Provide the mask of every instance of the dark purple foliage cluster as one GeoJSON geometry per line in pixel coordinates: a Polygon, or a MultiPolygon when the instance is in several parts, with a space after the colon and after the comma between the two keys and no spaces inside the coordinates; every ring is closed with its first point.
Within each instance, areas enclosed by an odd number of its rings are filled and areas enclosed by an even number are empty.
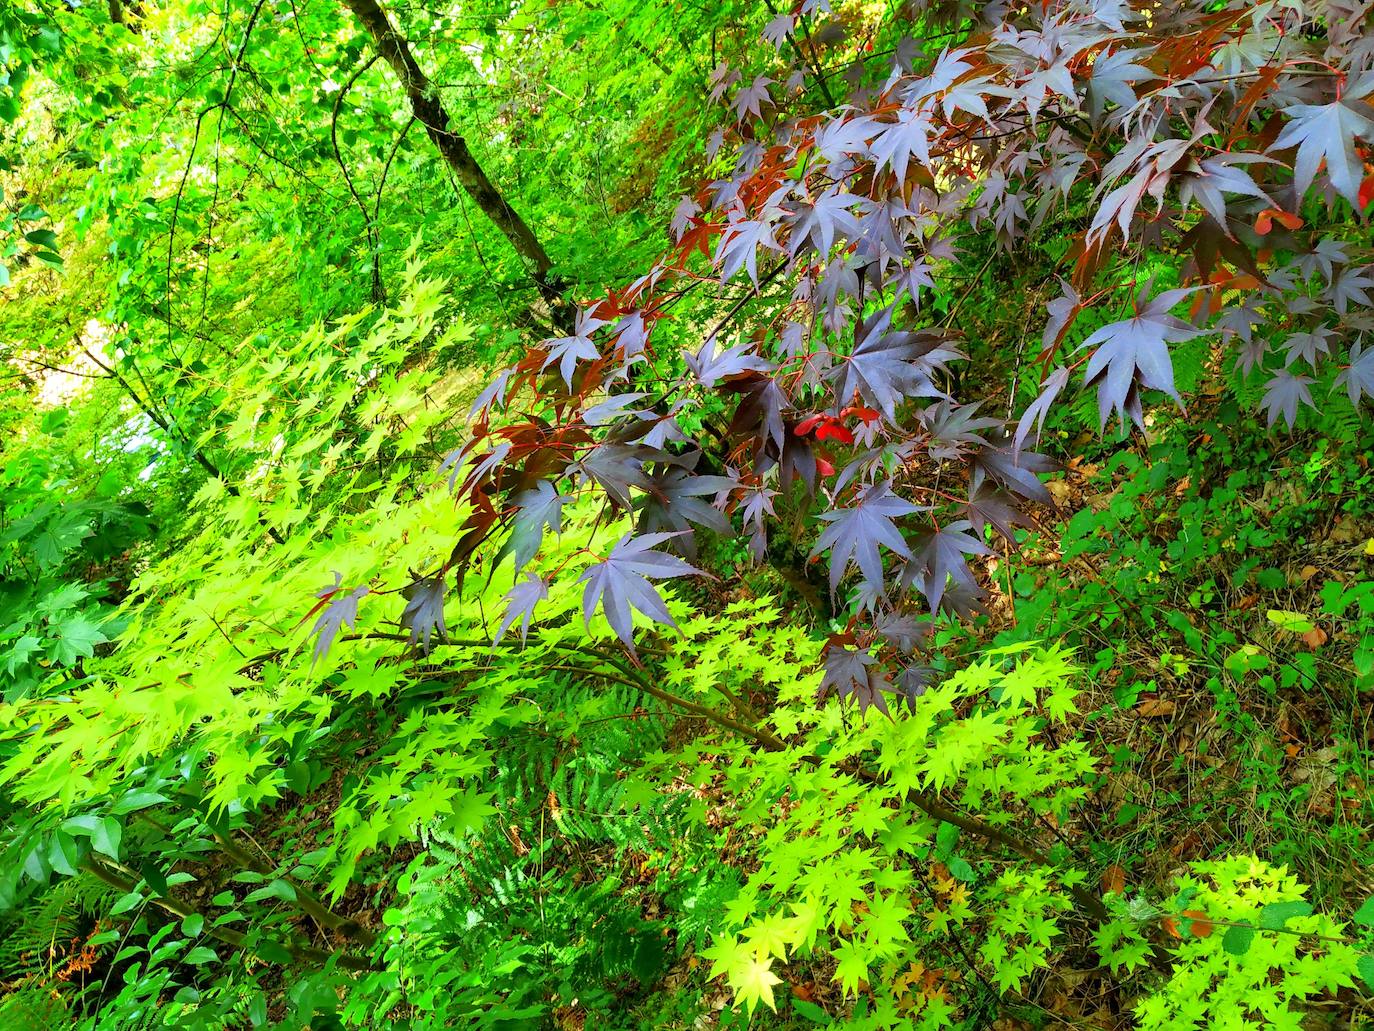
{"type": "MultiPolygon", "coordinates": [[[[523,570],[573,492],[592,490],[635,519],[636,531],[583,573],[587,617],[600,603],[621,641],[632,647],[631,610],[670,623],[653,581],[697,571],[665,547],[691,560],[696,533],[743,534],[757,560],[784,562],[799,528],[809,535],[799,559],[826,559],[830,594],[845,601],[851,625],[828,646],[824,691],[885,708],[884,693],[910,697],[925,683],[915,654],[932,613],[972,613],[983,598],[973,562],[1007,545],[1049,495],[1037,476],[1053,465],[1029,449],[1052,406],[1077,388],[1094,392],[1100,419],[1144,424],[1146,406],[1166,398],[1182,405],[1171,355],[1188,340],[1261,382],[1270,425],[1342,388],[1356,406],[1374,393],[1374,348],[1365,345],[1374,275],[1363,212],[1374,196],[1367,160],[1374,137],[1374,25],[1364,3],[1281,4],[1059,0],[1030,3],[908,3],[905,13],[920,30],[886,53],[858,53],[840,77],[816,68],[814,38],[836,33],[826,0],[805,0],[768,22],[756,69],[717,67],[707,87],[729,114],[708,147],[721,173],[679,204],[670,224],[675,245],[639,279],[580,311],[572,335],[543,342],[495,380],[474,405],[473,439],[445,465],[473,514],[448,563],[458,569],[493,534],[523,570]],[[1060,285],[1020,375],[1040,381],[1018,421],[997,418],[983,400],[955,397],[953,368],[966,357],[957,326],[931,315],[930,295],[971,281],[970,251],[1010,261],[1032,236],[1069,234],[1060,285]],[[658,344],[682,292],[709,281],[743,285],[746,297],[683,354],[658,344]],[[1178,286],[1160,290],[1137,274],[1142,256],[1167,257],[1178,286]]],[[[501,632],[534,619],[547,582],[532,572],[513,589],[501,632]]]]}

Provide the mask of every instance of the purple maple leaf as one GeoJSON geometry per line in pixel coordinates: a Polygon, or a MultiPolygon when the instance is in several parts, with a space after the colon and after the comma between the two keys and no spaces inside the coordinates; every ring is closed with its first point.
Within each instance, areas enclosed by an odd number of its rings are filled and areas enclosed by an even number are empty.
{"type": "Polygon", "coordinates": [[[828,162],[836,162],[849,155],[860,155],[868,152],[868,139],[881,128],[881,123],[867,115],[848,118],[836,118],[829,121],[816,130],[813,140],[816,153],[828,162]]]}
{"type": "Polygon", "coordinates": [[[1374,266],[1366,266],[1358,269],[1344,268],[1326,292],[1338,313],[1345,314],[1351,302],[1367,308],[1372,304],[1368,290],[1374,287],[1374,277],[1369,274],[1374,270],[1374,266]]]}
{"type": "Polygon", "coordinates": [[[802,203],[798,205],[787,249],[789,255],[794,256],[806,245],[813,247],[821,256],[828,256],[838,233],[851,239],[860,233],[860,223],[850,209],[862,200],[835,187],[820,195],[813,204],[802,203]]]}
{"type": "Polygon", "coordinates": [[[757,262],[760,248],[768,248],[781,253],[782,249],[774,237],[772,224],[765,220],[740,219],[727,225],[718,244],[714,259],[715,263],[720,266],[722,282],[727,282],[743,267],[756,288],[758,284],[757,262]]]}
{"type": "Polygon", "coordinates": [[[1085,386],[1097,385],[1100,423],[1103,428],[1113,407],[1120,412],[1123,423],[1127,414],[1138,424],[1143,426],[1136,386],[1162,390],[1183,407],[1175,386],[1168,344],[1194,338],[1202,332],[1168,312],[1189,290],[1168,290],[1155,297],[1132,318],[1101,327],[1086,339],[1079,349],[1096,348],[1086,366],[1084,377],[1085,386]]]}
{"type": "Polygon", "coordinates": [[[643,467],[646,461],[655,457],[655,452],[640,446],[610,442],[599,444],[578,464],[581,470],[604,490],[618,507],[628,509],[632,506],[630,488],[643,488],[647,485],[647,477],[643,467]]]}
{"type": "Polygon", "coordinates": [[[899,184],[905,181],[910,158],[914,157],[923,165],[930,164],[929,141],[930,119],[927,112],[904,106],[899,112],[896,122],[887,125],[872,141],[870,149],[875,159],[875,173],[890,166],[899,184]]]}
{"type": "Polygon", "coordinates": [[[509,629],[518,619],[520,623],[521,644],[525,642],[535,606],[548,597],[548,582],[533,573],[528,573],[525,579],[518,581],[505,596],[507,607],[505,614],[493,639],[493,648],[497,645],[509,629]]]}
{"type": "Polygon", "coordinates": [[[589,567],[578,580],[586,584],[583,595],[583,617],[588,627],[598,602],[618,638],[634,653],[632,609],[639,611],[655,622],[677,627],[652,581],[704,573],[676,556],[652,551],[653,547],[675,536],[671,533],[652,533],[637,538],[628,532],[620,539],[606,559],[589,567]]]}
{"type": "Polygon", "coordinates": [[[795,20],[790,13],[784,11],[779,13],[765,25],[762,34],[763,40],[773,45],[775,49],[780,49],[787,40],[793,29],[795,20]]]}
{"type": "Polygon", "coordinates": [[[1043,432],[1043,424],[1049,409],[1068,381],[1069,373],[1065,367],[1058,367],[1042,382],[1039,395],[1026,409],[1018,423],[1013,440],[1013,450],[1019,452],[1033,424],[1036,428],[1037,442],[1043,432]]]}
{"type": "Polygon", "coordinates": [[[468,420],[471,421],[478,413],[488,410],[493,404],[499,405],[504,403],[505,392],[509,382],[515,371],[512,367],[501,371],[495,378],[476,398],[469,409],[468,420]]]}
{"type": "Polygon", "coordinates": [[[1300,403],[1310,407],[1315,407],[1308,387],[1315,381],[1306,375],[1295,375],[1286,369],[1280,371],[1265,384],[1266,391],[1260,403],[1266,408],[1268,425],[1271,429],[1281,414],[1291,431],[1295,424],[1298,407],[1300,403]]]}
{"type": "Polygon", "coordinates": [[[918,588],[925,597],[933,612],[938,610],[950,580],[977,588],[966,555],[991,555],[992,551],[982,540],[972,534],[972,525],[966,520],[955,520],[938,530],[922,533],[914,543],[914,557],[908,564],[903,576],[904,585],[910,586],[919,578],[918,588]]]}
{"type": "Polygon", "coordinates": [[[917,396],[938,397],[943,395],[932,383],[931,376],[948,361],[963,356],[956,349],[944,345],[943,338],[931,331],[913,332],[890,331],[894,308],[889,306],[868,317],[860,327],[858,343],[836,371],[840,385],[836,396],[841,403],[847,402],[856,391],[867,403],[885,414],[890,422],[896,422],[895,406],[907,398],[917,396]]]}
{"type": "Polygon", "coordinates": [[[1374,398],[1374,347],[1365,349],[1361,338],[1349,350],[1350,364],[1337,378],[1336,385],[1344,385],[1347,389],[1352,405],[1359,406],[1361,394],[1374,398]]]}
{"type": "Polygon", "coordinates": [[[355,627],[359,601],[371,591],[366,584],[347,593],[342,593],[342,576],[336,571],[334,584],[319,591],[315,596],[321,599],[328,599],[328,603],[317,619],[311,631],[318,636],[314,652],[314,662],[326,656],[342,627],[355,627]]]}
{"type": "Polygon", "coordinates": [[[440,642],[448,640],[444,616],[444,604],[446,593],[445,575],[442,571],[435,576],[417,580],[404,589],[403,594],[407,601],[400,619],[402,627],[411,629],[411,646],[419,645],[426,655],[432,650],[431,638],[436,632],[440,642]]]}
{"type": "Polygon", "coordinates": [[[684,351],[684,360],[692,373],[701,384],[707,387],[715,387],[720,380],[750,372],[765,373],[772,370],[772,364],[756,354],[751,353],[753,344],[746,342],[716,354],[716,338],[712,336],[706,339],[696,356],[684,351]]]}
{"type": "Polygon", "coordinates": [[[851,562],[857,565],[863,577],[872,584],[881,585],[884,581],[883,564],[879,546],[883,545],[900,557],[909,558],[912,552],[894,522],[896,518],[926,510],[892,494],[890,481],[867,488],[853,507],[825,513],[819,517],[830,524],[819,537],[811,553],[812,559],[827,550],[831,551],[829,581],[832,593],[836,592],[851,562]]]}
{"type": "Polygon", "coordinates": [[[773,106],[773,102],[767,87],[776,81],[761,74],[748,86],[741,89],[736,95],[732,105],[738,122],[744,122],[749,116],[760,117],[763,105],[773,106]]]}
{"type": "Polygon", "coordinates": [[[551,482],[544,480],[533,488],[522,492],[513,499],[517,509],[512,525],[511,534],[497,555],[493,565],[498,564],[507,553],[513,553],[515,572],[519,573],[538,551],[546,527],[556,533],[561,533],[561,508],[568,499],[559,495],[551,482]]]}
{"type": "Polygon", "coordinates": [[[693,220],[701,211],[700,207],[693,197],[684,195],[672,213],[670,224],[670,231],[675,242],[679,241],[690,226],[693,220]]]}
{"type": "Polygon", "coordinates": [[[832,692],[842,703],[850,699],[856,704],[861,714],[872,706],[886,715],[890,714],[882,692],[895,690],[880,668],[874,669],[876,661],[867,648],[851,649],[832,645],[825,653],[822,681],[817,694],[817,703],[823,702],[832,692]]]}
{"type": "Polygon", "coordinates": [[[1294,169],[1294,184],[1299,196],[1306,193],[1324,160],[1331,185],[1353,206],[1358,207],[1357,195],[1363,175],[1361,161],[1355,147],[1357,138],[1374,139],[1374,120],[1359,111],[1346,98],[1323,105],[1293,105],[1283,112],[1290,119],[1270,149],[1275,152],[1297,147],[1294,169]]]}
{"type": "Polygon", "coordinates": [[[712,102],[719,102],[728,88],[741,79],[741,73],[722,61],[709,73],[709,97],[712,102]]]}
{"type": "Polygon", "coordinates": [[[591,336],[597,329],[608,324],[603,320],[594,317],[589,311],[578,311],[573,336],[552,339],[546,342],[547,355],[540,369],[545,369],[555,362],[559,364],[559,371],[567,386],[571,390],[571,379],[578,360],[594,361],[602,357],[591,336]]]}

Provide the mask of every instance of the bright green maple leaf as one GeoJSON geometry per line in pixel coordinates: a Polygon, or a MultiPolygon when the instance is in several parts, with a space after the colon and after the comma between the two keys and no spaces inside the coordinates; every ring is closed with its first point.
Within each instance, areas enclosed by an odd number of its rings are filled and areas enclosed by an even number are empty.
{"type": "Polygon", "coordinates": [[[853,941],[844,941],[832,952],[837,961],[837,968],[832,980],[839,981],[845,994],[853,993],[857,996],[861,984],[868,983],[869,969],[863,949],[853,941]]]}
{"type": "Polygon", "coordinates": [[[772,972],[770,960],[756,955],[731,970],[728,980],[735,993],[738,1000],[744,1002],[747,1010],[751,1014],[760,1001],[776,1012],[776,1005],[773,990],[774,985],[781,983],[781,979],[772,972]]]}
{"type": "Polygon", "coordinates": [[[97,624],[81,615],[76,615],[52,626],[54,636],[49,640],[47,651],[52,660],[64,666],[73,665],[79,657],[92,657],[95,646],[108,640],[97,624]]]}
{"type": "Polygon", "coordinates": [[[775,912],[756,921],[742,933],[742,937],[750,943],[759,957],[775,956],[780,959],[786,960],[789,939],[789,920],[780,912],[775,912]]]}
{"type": "Polygon", "coordinates": [[[17,669],[26,664],[30,658],[41,650],[41,642],[38,637],[31,635],[25,635],[12,643],[5,665],[7,674],[14,675],[17,669]]]}

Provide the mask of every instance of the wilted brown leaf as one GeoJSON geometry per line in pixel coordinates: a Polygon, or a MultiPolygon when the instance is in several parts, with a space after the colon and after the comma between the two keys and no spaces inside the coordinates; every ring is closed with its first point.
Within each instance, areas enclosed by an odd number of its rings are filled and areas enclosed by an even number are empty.
{"type": "Polygon", "coordinates": [[[1123,895],[1126,881],[1126,872],[1119,864],[1113,864],[1105,869],[1100,879],[1101,889],[1104,894],[1110,894],[1123,895]]]}
{"type": "Polygon", "coordinates": [[[1176,703],[1168,699],[1156,698],[1142,700],[1136,707],[1137,714],[1146,718],[1166,718],[1173,715],[1176,710],[1176,703]]]}

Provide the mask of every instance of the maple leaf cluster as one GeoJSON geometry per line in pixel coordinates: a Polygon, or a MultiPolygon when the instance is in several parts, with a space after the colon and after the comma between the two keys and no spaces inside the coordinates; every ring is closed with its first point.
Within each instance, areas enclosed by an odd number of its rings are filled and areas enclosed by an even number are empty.
{"type": "MultiPolygon", "coordinates": [[[[1034,521],[1030,506],[1051,500],[1037,475],[1054,466],[1026,447],[1074,382],[1095,393],[1100,416],[1144,425],[1146,405],[1161,397],[1184,403],[1174,378],[1173,349],[1201,342],[1231,351],[1240,376],[1264,376],[1263,409],[1291,426],[1319,383],[1340,387],[1357,406],[1374,393],[1369,289],[1374,283],[1363,212],[1374,199],[1369,161],[1374,135],[1374,28],[1361,4],[1321,3],[1321,31],[1302,3],[1127,3],[1120,0],[1054,0],[1026,5],[917,3],[907,8],[928,29],[945,17],[961,39],[937,52],[908,37],[886,53],[859,53],[842,79],[818,75],[792,34],[800,18],[826,15],[817,5],[781,11],[765,29],[757,69],[717,67],[709,91],[730,113],[708,148],[720,173],[679,204],[670,223],[674,245],[639,279],[582,308],[570,335],[542,342],[497,377],[472,408],[472,439],[444,465],[472,513],[447,565],[461,569],[484,539],[505,532],[517,572],[531,562],[568,497],[589,490],[634,519],[635,531],[582,574],[586,617],[600,604],[618,638],[633,649],[633,611],[662,624],[672,621],[653,581],[691,574],[696,534],[743,534],[755,559],[769,559],[778,522],[812,527],[811,559],[829,559],[828,590],[853,619],[829,645],[824,689],[877,706],[885,693],[910,696],[924,681],[910,631],[896,644],[881,628],[978,610],[983,595],[973,563],[1034,521]],[[989,236],[1008,258],[1036,234],[1066,232],[1072,236],[1061,293],[1048,304],[1032,371],[1041,385],[1014,422],[954,396],[952,367],[966,356],[956,331],[933,316],[928,296],[969,280],[963,257],[989,236]],[[681,293],[710,281],[743,285],[752,301],[747,326],[728,318],[680,356],[655,347],[681,293]],[[1143,254],[1172,257],[1178,285],[1159,290],[1136,275],[1143,254]],[[842,101],[814,109],[842,80],[851,87],[842,101]]],[[[532,620],[549,579],[531,572],[513,588],[502,629],[532,620]]]]}

